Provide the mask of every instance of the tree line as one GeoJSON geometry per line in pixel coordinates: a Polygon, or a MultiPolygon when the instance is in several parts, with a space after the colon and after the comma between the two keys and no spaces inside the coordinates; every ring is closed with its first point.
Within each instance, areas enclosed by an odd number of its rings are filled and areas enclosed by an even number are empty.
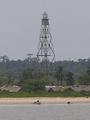
{"type": "MultiPolygon", "coordinates": [[[[23,90],[24,88],[28,88],[31,83],[33,86],[32,91],[37,85],[37,89],[39,89],[44,88],[40,85],[46,86],[44,85],[57,85],[66,86],[83,85],[90,85],[90,59],[80,59],[76,61],[70,61],[72,60],[64,61],[57,61],[54,63],[52,63],[52,65],[54,69],[53,72],[51,66],[49,66],[49,71],[47,72],[50,72],[48,76],[44,73],[43,74],[40,70],[41,63],[38,62],[37,58],[27,58],[23,60],[20,59],[16,60],[10,60],[8,56],[4,56],[0,57],[0,86],[5,85],[12,85],[14,84],[23,86],[23,90]]],[[[28,92],[28,89],[27,90],[28,92]]]]}

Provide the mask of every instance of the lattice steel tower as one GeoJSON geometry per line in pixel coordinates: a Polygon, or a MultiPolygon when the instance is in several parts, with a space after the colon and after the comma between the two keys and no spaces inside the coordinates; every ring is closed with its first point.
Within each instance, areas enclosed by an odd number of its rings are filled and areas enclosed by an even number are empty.
{"type": "Polygon", "coordinates": [[[40,36],[39,40],[40,38],[39,43],[37,56],[42,64],[42,68],[44,72],[45,71],[48,72],[49,64],[49,63],[53,63],[55,60],[55,54],[53,45],[52,41],[52,37],[50,32],[49,21],[48,16],[46,12],[44,12],[43,17],[41,21],[41,29],[40,36]]]}

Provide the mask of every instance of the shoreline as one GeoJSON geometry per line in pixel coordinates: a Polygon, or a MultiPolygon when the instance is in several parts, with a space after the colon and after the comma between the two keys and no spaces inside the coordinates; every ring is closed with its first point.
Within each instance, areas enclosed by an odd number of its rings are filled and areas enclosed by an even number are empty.
{"type": "Polygon", "coordinates": [[[64,98],[60,97],[31,97],[27,98],[0,98],[0,104],[34,104],[34,101],[35,103],[38,99],[39,100],[41,104],[75,104],[80,103],[81,104],[86,103],[90,103],[90,97],[87,98],[83,97],[68,97],[66,98],[62,97],[64,98]]]}

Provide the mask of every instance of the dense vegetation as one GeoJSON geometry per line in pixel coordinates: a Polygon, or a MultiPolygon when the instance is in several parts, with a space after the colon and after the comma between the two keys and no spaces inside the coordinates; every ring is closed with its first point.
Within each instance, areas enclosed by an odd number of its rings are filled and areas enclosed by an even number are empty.
{"type": "Polygon", "coordinates": [[[76,61],[57,61],[51,65],[50,65],[48,70],[49,74],[43,73],[40,71],[41,63],[38,62],[37,58],[27,58],[23,60],[11,60],[6,56],[2,56],[0,60],[0,86],[7,85],[18,85],[22,87],[21,92],[24,91],[24,92],[39,91],[44,91],[45,87],[45,85],[58,85],[65,86],[82,85],[90,85],[90,59],[80,59],[76,61]],[[55,69],[52,69],[53,68],[55,69]]]}

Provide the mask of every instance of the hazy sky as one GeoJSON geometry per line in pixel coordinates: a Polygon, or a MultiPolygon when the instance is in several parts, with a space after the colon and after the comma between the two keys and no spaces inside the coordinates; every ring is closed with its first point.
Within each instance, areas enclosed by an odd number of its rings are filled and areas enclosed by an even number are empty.
{"type": "Polygon", "coordinates": [[[50,25],[51,33],[53,37],[53,41],[55,50],[56,58],[58,60],[67,59],[65,60],[72,59],[85,58],[89,58],[90,56],[90,0],[0,0],[0,56],[7,54],[11,59],[22,59],[27,57],[26,54],[29,53],[33,53],[34,57],[37,53],[37,51],[39,39],[41,20],[43,12],[45,11],[48,13],[50,20],[50,25]]]}

